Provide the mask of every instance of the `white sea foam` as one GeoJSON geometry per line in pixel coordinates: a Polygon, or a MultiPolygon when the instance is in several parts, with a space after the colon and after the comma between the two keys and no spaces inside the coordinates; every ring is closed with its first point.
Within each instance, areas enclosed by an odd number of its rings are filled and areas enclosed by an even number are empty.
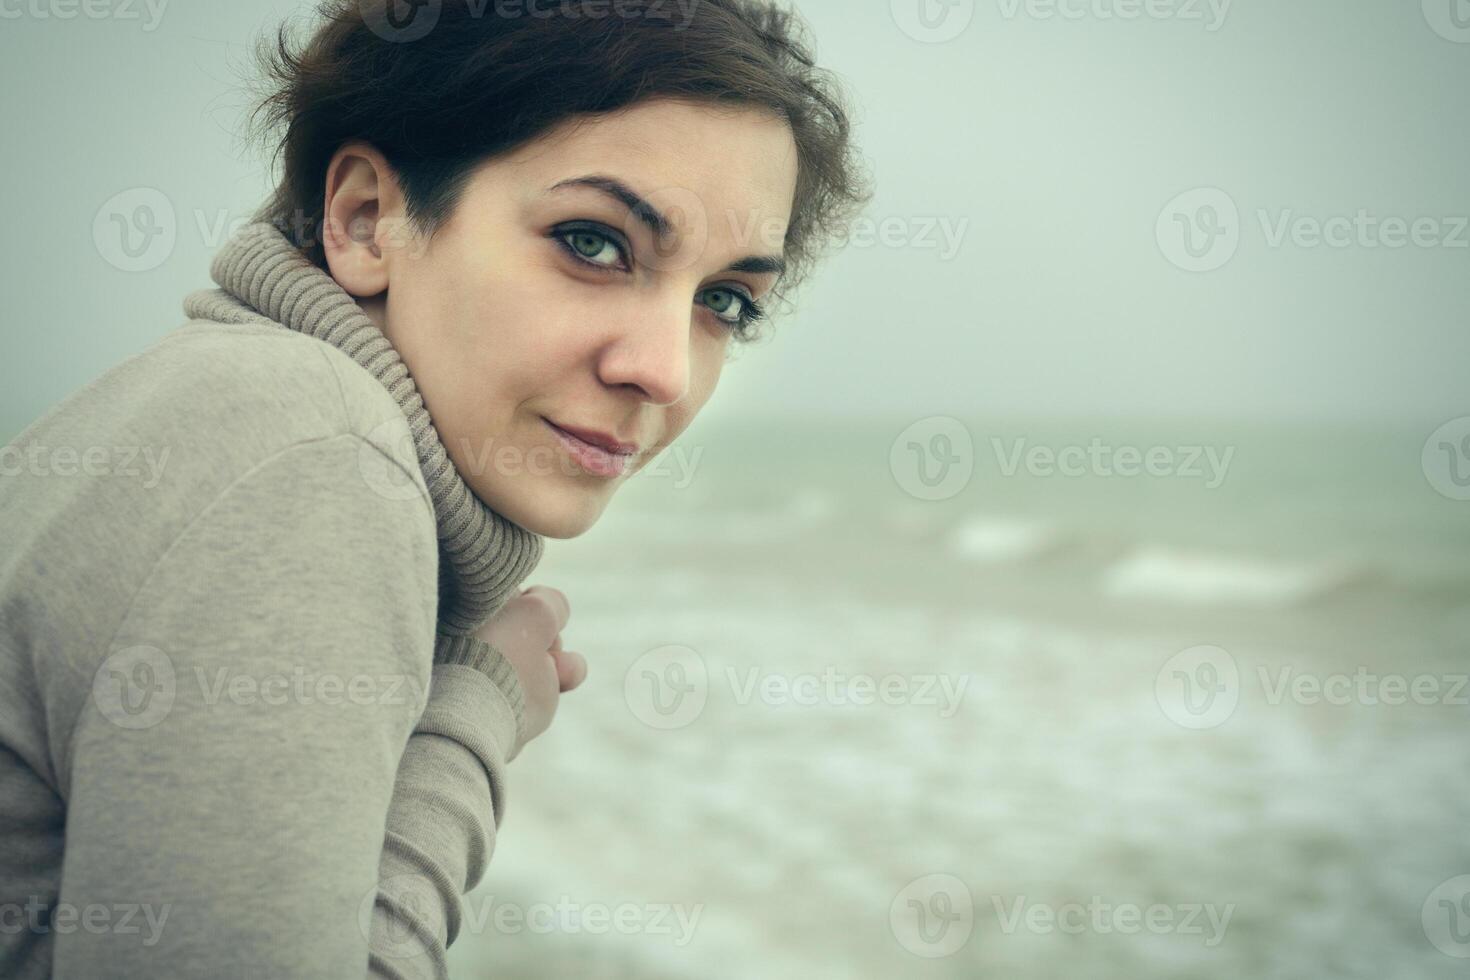
{"type": "Polygon", "coordinates": [[[1212,605],[1291,606],[1331,592],[1354,578],[1355,569],[1339,563],[1290,563],[1224,555],[1192,553],[1157,547],[1143,547],[1104,570],[1101,584],[1105,593],[1120,598],[1160,600],[1169,602],[1212,605]]]}
{"type": "Polygon", "coordinates": [[[992,516],[977,516],[966,521],[953,531],[949,540],[951,553],[965,560],[978,563],[997,563],[1031,559],[1056,551],[1063,543],[1063,535],[1054,527],[1044,522],[992,516]]]}

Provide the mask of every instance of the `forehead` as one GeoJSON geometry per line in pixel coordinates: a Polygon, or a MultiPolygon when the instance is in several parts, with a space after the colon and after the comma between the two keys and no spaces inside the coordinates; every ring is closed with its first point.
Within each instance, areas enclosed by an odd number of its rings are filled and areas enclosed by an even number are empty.
{"type": "Polygon", "coordinates": [[[797,177],[797,148],[789,125],[775,114],[751,107],[728,107],[661,99],[647,100],[619,112],[570,120],[504,159],[523,196],[540,197],[561,180],[589,174],[610,175],[622,180],[667,216],[679,234],[690,232],[703,217],[709,241],[779,249],[790,215],[797,177]]]}

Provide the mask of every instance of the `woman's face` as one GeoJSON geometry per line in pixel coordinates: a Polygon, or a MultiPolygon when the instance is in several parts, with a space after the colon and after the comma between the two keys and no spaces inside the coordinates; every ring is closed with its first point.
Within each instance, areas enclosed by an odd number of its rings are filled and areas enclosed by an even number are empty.
{"type": "Polygon", "coordinates": [[[713,394],[743,310],[774,287],[797,178],[796,147],[788,124],[765,112],[660,99],[567,125],[473,171],[454,215],[429,242],[406,231],[403,202],[390,166],[372,146],[341,147],[328,169],[325,250],[331,273],[377,323],[404,359],[455,467],[483,502],[513,522],[555,539],[576,536],[594,524],[616,488],[679,435],[713,394]],[[592,430],[638,448],[631,457],[606,456],[568,442],[557,429],[592,430]],[[650,226],[666,225],[661,239],[650,226]]]}

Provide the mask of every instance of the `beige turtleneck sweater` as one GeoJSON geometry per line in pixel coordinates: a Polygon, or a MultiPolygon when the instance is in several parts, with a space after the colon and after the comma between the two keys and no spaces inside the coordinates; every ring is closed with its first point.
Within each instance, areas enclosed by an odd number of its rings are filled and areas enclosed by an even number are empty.
{"type": "Polygon", "coordinates": [[[543,539],[488,510],[453,468],[404,363],[356,302],[267,223],[245,227],[220,250],[210,272],[220,288],[192,292],[183,305],[189,321],[61,402],[0,451],[0,808],[0,977],[198,976],[445,977],[444,952],[459,930],[461,896],[482,879],[505,808],[505,767],[520,748],[522,693],[510,663],[471,633],[515,593],[541,557],[543,539]]]}

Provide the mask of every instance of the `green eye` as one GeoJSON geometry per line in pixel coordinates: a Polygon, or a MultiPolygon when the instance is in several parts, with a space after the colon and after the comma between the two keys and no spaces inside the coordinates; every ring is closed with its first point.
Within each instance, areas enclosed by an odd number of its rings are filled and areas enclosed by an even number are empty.
{"type": "MultiPolygon", "coordinates": [[[[602,253],[608,250],[611,243],[606,237],[594,232],[578,231],[570,233],[568,237],[574,249],[581,255],[589,259],[594,259],[602,253]]],[[[616,249],[612,248],[614,255],[616,255],[616,249]]]]}
{"type": "Polygon", "coordinates": [[[737,337],[745,338],[753,324],[764,316],[764,312],[754,299],[739,290],[718,287],[705,290],[701,295],[705,303],[722,323],[726,325],[737,337]]]}
{"type": "Polygon", "coordinates": [[[731,307],[737,299],[743,300],[730,290],[718,289],[706,293],[706,297],[718,297],[715,301],[708,304],[716,313],[723,313],[731,307]]]}
{"type": "Polygon", "coordinates": [[[596,228],[583,225],[557,228],[551,236],[558,246],[576,260],[604,270],[613,270],[626,263],[625,248],[617,238],[596,228]]]}

